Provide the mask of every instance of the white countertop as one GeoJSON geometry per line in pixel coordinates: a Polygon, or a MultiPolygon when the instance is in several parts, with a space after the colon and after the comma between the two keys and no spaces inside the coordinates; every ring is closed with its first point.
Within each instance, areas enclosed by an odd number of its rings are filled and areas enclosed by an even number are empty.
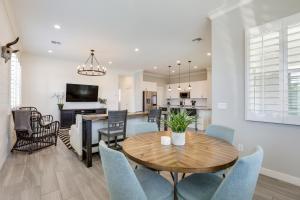
{"type": "Polygon", "coordinates": [[[191,106],[187,106],[173,105],[169,105],[171,106],[167,106],[165,107],[172,108],[177,108],[186,109],[190,109],[205,110],[211,110],[211,108],[206,106],[193,106],[195,107],[191,106]]]}

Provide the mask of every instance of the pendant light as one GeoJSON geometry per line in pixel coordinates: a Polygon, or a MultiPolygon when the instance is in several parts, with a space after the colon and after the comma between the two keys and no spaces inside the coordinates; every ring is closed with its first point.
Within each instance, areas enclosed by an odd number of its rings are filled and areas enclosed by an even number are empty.
{"type": "Polygon", "coordinates": [[[180,91],[181,90],[180,81],[180,67],[181,63],[180,62],[176,63],[178,64],[179,70],[179,84],[177,89],[180,91]]]}
{"type": "Polygon", "coordinates": [[[191,61],[188,61],[189,65],[189,84],[188,89],[191,90],[192,88],[191,84],[190,83],[190,69],[191,61]]]}
{"type": "Polygon", "coordinates": [[[168,66],[169,70],[169,84],[168,91],[171,92],[172,90],[170,84],[170,71],[172,66],[168,66]]]}

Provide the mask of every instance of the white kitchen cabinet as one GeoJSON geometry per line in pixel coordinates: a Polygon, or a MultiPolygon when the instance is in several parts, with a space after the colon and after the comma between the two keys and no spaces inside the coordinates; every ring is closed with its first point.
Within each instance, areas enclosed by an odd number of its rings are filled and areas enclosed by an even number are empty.
{"type": "Polygon", "coordinates": [[[211,125],[211,110],[199,110],[198,113],[198,126],[199,130],[203,130],[202,131],[206,129],[209,125],[210,123],[211,125]]]}
{"type": "Polygon", "coordinates": [[[192,89],[190,90],[188,88],[189,83],[181,83],[180,85],[182,90],[178,91],[180,90],[177,89],[179,84],[171,84],[171,92],[167,90],[169,85],[166,85],[166,97],[169,98],[175,99],[180,97],[179,93],[182,92],[190,91],[190,99],[191,98],[208,98],[208,83],[205,79],[205,81],[201,81],[191,82],[192,89]]]}
{"type": "Polygon", "coordinates": [[[208,84],[206,83],[209,83],[205,80],[206,81],[200,81],[192,82],[191,85],[192,86],[191,93],[191,98],[208,98],[208,84]]]}
{"type": "MultiPolygon", "coordinates": [[[[181,84],[181,89],[183,89],[179,92],[187,92],[191,91],[188,89],[189,83],[181,83],[180,86],[181,84]]],[[[178,85],[177,86],[178,88],[178,85]]]]}
{"type": "Polygon", "coordinates": [[[170,85],[172,90],[170,91],[168,91],[169,85],[166,86],[166,97],[169,98],[173,98],[171,99],[178,98],[179,98],[179,91],[177,89],[178,85],[176,84],[172,84],[170,85]]]}
{"type": "MultiPolygon", "coordinates": [[[[197,126],[198,130],[203,131],[211,124],[211,110],[204,110],[201,109],[197,110],[197,126]]],[[[188,126],[188,127],[192,129],[195,129],[195,124],[193,123],[188,126]]]]}
{"type": "Polygon", "coordinates": [[[208,81],[200,81],[201,85],[201,90],[200,94],[201,98],[208,98],[208,81]]]}

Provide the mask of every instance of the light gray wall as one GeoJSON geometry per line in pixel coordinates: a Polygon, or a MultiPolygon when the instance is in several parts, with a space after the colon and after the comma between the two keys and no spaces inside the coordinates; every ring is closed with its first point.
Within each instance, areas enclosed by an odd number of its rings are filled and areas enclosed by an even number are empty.
{"type": "MultiPolygon", "coordinates": [[[[8,145],[9,121],[10,101],[9,97],[10,79],[10,62],[4,63],[4,59],[0,58],[0,70],[1,68],[0,77],[0,132],[0,170],[7,156],[8,152],[8,145]]],[[[3,0],[0,0],[0,47],[11,41],[15,39],[15,37],[12,31],[3,0]]]]}
{"type": "MultiPolygon", "coordinates": [[[[119,85],[119,75],[130,73],[130,70],[120,70],[112,68],[108,70],[106,75],[101,77],[91,77],[78,75],[76,71],[76,66],[78,62],[70,60],[65,60],[49,57],[38,56],[27,53],[23,53],[21,57],[22,73],[22,106],[34,106],[38,108],[41,113],[53,115],[55,119],[59,120],[59,112],[56,98],[53,98],[54,93],[61,92],[66,92],[66,83],[98,85],[99,87],[99,97],[107,99],[107,108],[110,110],[114,110],[118,109],[119,85]]],[[[97,102],[65,102],[64,108],[97,108],[102,106],[97,102]]]]}
{"type": "Polygon", "coordinates": [[[300,177],[300,126],[295,126],[279,124],[265,123],[245,121],[245,104],[244,97],[245,92],[244,88],[245,74],[245,27],[250,27],[263,24],[268,22],[300,12],[300,0],[254,0],[252,3],[217,18],[212,21],[212,83],[213,111],[212,122],[215,124],[222,124],[234,128],[236,131],[235,143],[239,143],[244,144],[247,153],[257,145],[261,145],[265,152],[263,167],[298,177],[300,177]],[[227,102],[229,107],[225,110],[221,110],[216,107],[219,102],[227,102]]]}

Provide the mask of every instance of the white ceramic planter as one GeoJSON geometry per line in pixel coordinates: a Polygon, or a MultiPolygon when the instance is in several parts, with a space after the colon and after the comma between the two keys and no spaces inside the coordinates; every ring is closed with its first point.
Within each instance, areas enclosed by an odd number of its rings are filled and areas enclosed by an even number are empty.
{"type": "Polygon", "coordinates": [[[185,144],[185,131],[184,133],[180,133],[172,132],[172,143],[173,145],[177,145],[180,146],[185,144]]]}

